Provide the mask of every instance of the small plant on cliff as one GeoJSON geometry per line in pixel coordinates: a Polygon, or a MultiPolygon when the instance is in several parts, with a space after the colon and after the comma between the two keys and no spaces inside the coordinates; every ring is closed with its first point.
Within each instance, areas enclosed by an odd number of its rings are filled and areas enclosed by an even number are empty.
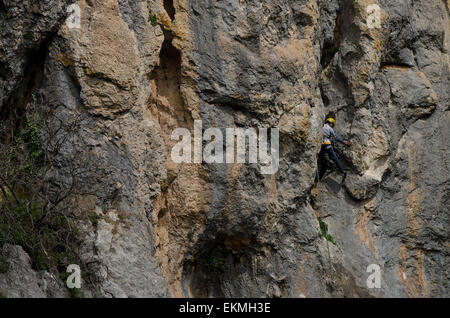
{"type": "Polygon", "coordinates": [[[320,230],[320,236],[322,237],[334,245],[337,246],[337,245],[333,237],[328,232],[328,225],[322,220],[323,219],[319,217],[316,219],[318,219],[320,230]]]}
{"type": "Polygon", "coordinates": [[[336,246],[341,253],[343,252],[334,239],[331,234],[328,233],[328,225],[323,221],[321,217],[317,217],[318,223],[319,221],[319,226],[320,230],[319,235],[325,239],[327,243],[328,258],[331,265],[331,259],[329,247],[328,241],[329,242],[336,246]]]}
{"type": "Polygon", "coordinates": [[[320,230],[319,235],[325,239],[326,241],[331,243],[336,246],[341,253],[343,253],[342,249],[340,247],[335,240],[332,235],[328,233],[328,225],[323,221],[321,217],[317,217],[317,219],[319,223],[320,230]]]}
{"type": "Polygon", "coordinates": [[[224,263],[224,258],[214,257],[210,259],[209,258],[207,265],[209,271],[212,272],[216,272],[216,273],[221,271],[223,267],[224,263]]]}
{"type": "Polygon", "coordinates": [[[153,27],[157,26],[158,23],[156,14],[153,13],[151,9],[149,11],[148,22],[150,22],[153,27]]]}
{"type": "Polygon", "coordinates": [[[91,224],[92,224],[94,228],[97,228],[98,224],[98,222],[101,218],[101,216],[99,214],[95,213],[90,217],[91,224]]]}
{"type": "Polygon", "coordinates": [[[191,230],[191,232],[190,230],[187,236],[190,243],[191,241],[191,244],[194,240],[194,235],[195,235],[194,231],[191,230]]]}

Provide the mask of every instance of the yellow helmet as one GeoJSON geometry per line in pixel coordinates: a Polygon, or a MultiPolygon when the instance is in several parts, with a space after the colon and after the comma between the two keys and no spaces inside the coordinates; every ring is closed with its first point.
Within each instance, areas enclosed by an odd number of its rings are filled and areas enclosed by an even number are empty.
{"type": "Polygon", "coordinates": [[[329,118],[325,121],[327,122],[334,126],[335,124],[335,120],[333,118],[329,118]]]}

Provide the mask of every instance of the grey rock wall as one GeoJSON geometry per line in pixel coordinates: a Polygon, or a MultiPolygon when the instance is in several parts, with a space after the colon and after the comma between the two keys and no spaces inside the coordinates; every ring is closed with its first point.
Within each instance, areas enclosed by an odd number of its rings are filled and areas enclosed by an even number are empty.
{"type": "MultiPolygon", "coordinates": [[[[188,0],[116,1],[80,0],[81,28],[72,30],[64,21],[68,1],[44,1],[40,5],[3,0],[6,10],[0,16],[0,99],[2,109],[27,106],[30,87],[38,91],[42,111],[64,140],[45,179],[52,188],[73,190],[70,200],[81,243],[78,251],[90,277],[83,287],[86,296],[104,297],[448,297],[449,175],[449,7],[445,1],[336,0],[206,1],[188,0]],[[181,127],[194,131],[194,120],[202,120],[204,128],[280,128],[280,166],[274,175],[261,175],[260,164],[175,164],[170,158],[172,130],[181,127]],[[330,111],[336,114],[338,134],[353,141],[351,149],[336,145],[336,151],[348,170],[346,181],[332,168],[318,184],[314,183],[324,118],[330,111]],[[368,265],[381,266],[381,289],[367,289],[368,265]],[[34,51],[38,50],[42,72],[33,72],[34,51]],[[95,213],[101,217],[95,229],[89,220],[95,213]],[[371,27],[374,4],[379,24],[371,27]],[[323,224],[327,226],[328,241],[323,236],[323,224]]],[[[10,296],[54,296],[41,290],[28,294],[3,282],[0,274],[0,288],[10,296]]]]}

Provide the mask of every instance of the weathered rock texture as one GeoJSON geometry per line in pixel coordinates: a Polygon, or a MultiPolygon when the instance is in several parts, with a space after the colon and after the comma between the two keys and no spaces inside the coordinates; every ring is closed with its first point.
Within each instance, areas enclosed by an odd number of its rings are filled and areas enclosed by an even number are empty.
{"type": "Polygon", "coordinates": [[[3,293],[11,298],[34,298],[55,297],[67,297],[68,293],[60,280],[47,272],[36,273],[32,268],[30,258],[26,252],[19,246],[14,246],[5,244],[0,255],[7,261],[8,267],[7,273],[1,274],[0,277],[0,285],[3,293]]]}
{"type": "MultiPolygon", "coordinates": [[[[80,0],[81,28],[70,28],[64,21],[69,1],[0,1],[0,110],[27,106],[32,89],[38,89],[41,107],[65,139],[48,175],[48,183],[60,189],[77,187],[71,200],[82,243],[79,253],[91,277],[83,286],[86,295],[94,297],[414,297],[449,297],[449,141],[450,132],[449,9],[447,1],[379,0],[226,0],[222,1],[200,0],[80,0]],[[194,131],[194,120],[202,120],[204,128],[280,127],[280,169],[273,175],[262,175],[258,164],[176,164],[170,159],[172,130],[181,127],[194,131]],[[352,148],[335,148],[350,172],[342,185],[340,175],[332,171],[318,184],[314,185],[323,121],[328,112],[336,113],[338,134],[353,141],[352,148]],[[367,289],[368,265],[379,264],[382,274],[381,289],[367,289]],[[320,235],[318,218],[325,221],[337,247],[320,235]],[[102,215],[95,232],[89,218],[95,213],[102,215]]],[[[46,295],[34,287],[27,294],[11,281],[12,274],[5,278],[0,273],[0,287],[9,297],[46,295]]],[[[33,281],[35,273],[23,274],[33,281]]]]}

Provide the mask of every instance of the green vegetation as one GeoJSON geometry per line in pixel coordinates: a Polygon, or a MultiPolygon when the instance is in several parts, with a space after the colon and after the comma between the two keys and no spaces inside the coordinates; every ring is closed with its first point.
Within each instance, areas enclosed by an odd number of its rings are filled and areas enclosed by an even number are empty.
{"type": "Polygon", "coordinates": [[[222,258],[217,257],[213,257],[208,260],[207,267],[210,272],[217,272],[215,273],[222,271],[224,263],[224,259],[222,258]]]}
{"type": "Polygon", "coordinates": [[[20,161],[20,155],[24,150],[26,153],[25,162],[22,163],[10,171],[13,177],[23,173],[31,175],[36,175],[44,162],[44,158],[40,138],[43,123],[41,118],[34,112],[27,120],[23,128],[19,130],[19,131],[15,138],[13,146],[10,153],[11,160],[16,162],[20,161]]]}
{"type": "Polygon", "coordinates": [[[153,13],[152,10],[149,10],[148,22],[150,22],[153,27],[157,26],[158,23],[156,14],[153,13]]]}
{"type": "Polygon", "coordinates": [[[98,222],[101,218],[101,215],[100,215],[96,213],[94,213],[90,218],[91,224],[95,227],[93,228],[97,228],[98,224],[98,222]]]}
{"type": "Polygon", "coordinates": [[[1,255],[0,258],[0,274],[4,274],[8,272],[9,270],[9,264],[1,255]]]}
{"type": "MultiPolygon", "coordinates": [[[[0,208],[4,212],[0,214],[0,247],[7,243],[22,246],[32,259],[33,267],[39,270],[48,270],[52,268],[64,267],[66,264],[70,264],[77,261],[76,255],[70,251],[68,241],[72,233],[73,224],[67,218],[62,215],[51,215],[46,211],[45,207],[42,203],[34,202],[24,197],[19,204],[11,204],[12,200],[8,201],[11,205],[8,210],[5,203],[0,208]]],[[[7,267],[0,259],[0,270],[7,267]]]]}
{"type": "MultiPolygon", "coordinates": [[[[45,270],[63,279],[69,277],[66,271],[69,264],[78,264],[82,268],[86,268],[77,253],[79,247],[78,230],[74,223],[75,217],[73,210],[77,195],[76,190],[82,182],[86,167],[77,165],[73,159],[63,163],[67,179],[56,178],[49,180],[54,176],[53,171],[62,150],[66,149],[65,145],[78,130],[80,117],[76,116],[65,121],[59,120],[60,125],[52,125],[55,121],[53,109],[47,105],[41,107],[39,91],[35,90],[30,92],[30,98],[22,105],[15,105],[14,112],[6,113],[0,117],[0,175],[0,251],[8,244],[21,246],[29,256],[34,270],[45,270]]],[[[10,266],[4,258],[0,257],[0,273],[8,272],[10,266]]],[[[78,298],[84,296],[81,289],[69,289],[70,296],[78,298]]],[[[96,228],[101,214],[92,216],[91,221],[96,228]]],[[[89,170],[97,170],[90,166],[89,170]]]]}
{"type": "MultiPolygon", "coordinates": [[[[67,209],[61,205],[63,195],[67,197],[69,193],[55,194],[56,200],[52,200],[50,195],[43,187],[43,177],[49,164],[46,160],[45,151],[42,146],[41,139],[44,122],[37,112],[31,111],[27,114],[7,119],[3,119],[0,123],[0,148],[5,150],[0,153],[0,249],[6,244],[17,245],[21,246],[31,258],[34,270],[65,271],[67,265],[80,262],[74,250],[76,228],[73,223],[65,213],[67,209]]],[[[0,272],[5,272],[9,267],[5,260],[0,258],[0,272]]],[[[32,95],[32,105],[37,104],[35,91],[32,95]]]]}
{"type": "Polygon", "coordinates": [[[124,221],[125,219],[126,218],[122,215],[118,215],[118,217],[120,221],[124,221]]]}
{"type": "Polygon", "coordinates": [[[320,236],[322,237],[334,245],[337,246],[337,245],[333,237],[328,232],[328,225],[321,219],[323,218],[318,217],[317,219],[319,223],[320,229],[320,236]]]}
{"type": "Polygon", "coordinates": [[[107,214],[112,208],[111,207],[107,205],[103,205],[102,208],[102,212],[103,214],[107,214]]]}
{"type": "Polygon", "coordinates": [[[190,230],[192,231],[189,231],[188,235],[187,235],[189,242],[193,242],[194,240],[194,231],[190,230]]]}
{"type": "Polygon", "coordinates": [[[317,219],[319,223],[320,230],[319,235],[324,238],[327,242],[327,243],[328,258],[331,265],[331,259],[328,242],[329,242],[336,246],[341,253],[343,252],[341,248],[338,245],[332,235],[328,233],[328,225],[323,221],[321,217],[317,217],[317,219]]]}
{"type": "Polygon", "coordinates": [[[68,291],[71,298],[84,298],[84,294],[81,288],[68,288],[66,283],[68,278],[71,274],[65,271],[60,273],[60,277],[61,279],[64,283],[68,291]]]}
{"type": "Polygon", "coordinates": [[[3,298],[7,298],[7,296],[1,289],[0,291],[0,299],[3,298]]]}
{"type": "Polygon", "coordinates": [[[68,288],[70,295],[71,298],[84,298],[84,291],[83,293],[82,289],[75,288],[71,289],[68,288]]]}

